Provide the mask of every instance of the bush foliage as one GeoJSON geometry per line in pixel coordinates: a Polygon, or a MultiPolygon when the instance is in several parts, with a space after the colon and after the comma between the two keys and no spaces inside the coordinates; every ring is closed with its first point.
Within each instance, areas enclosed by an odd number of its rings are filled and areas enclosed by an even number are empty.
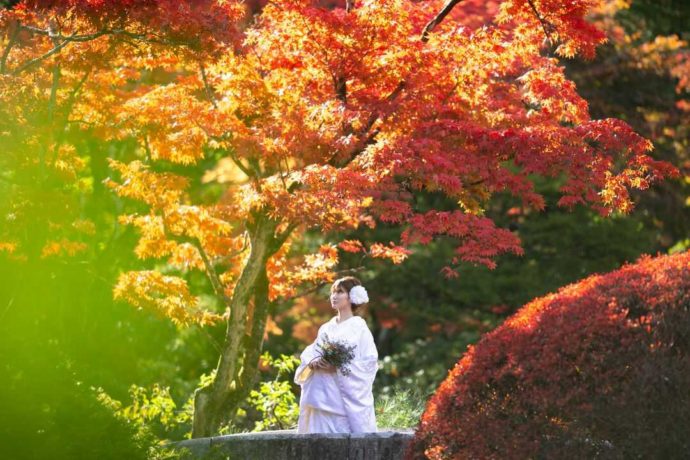
{"type": "Polygon", "coordinates": [[[527,304],[513,316],[467,351],[428,403],[408,457],[417,459],[494,458],[684,458],[690,450],[690,395],[687,390],[690,386],[690,252],[654,258],[647,256],[614,272],[592,276],[527,304]]]}

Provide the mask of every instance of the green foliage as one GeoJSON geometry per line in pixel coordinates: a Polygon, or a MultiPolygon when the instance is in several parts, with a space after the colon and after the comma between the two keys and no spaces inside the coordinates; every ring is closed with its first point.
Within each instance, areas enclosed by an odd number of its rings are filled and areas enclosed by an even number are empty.
{"type": "Polygon", "coordinates": [[[379,430],[387,428],[398,429],[414,428],[419,422],[420,417],[424,410],[427,395],[417,390],[411,389],[396,389],[390,393],[376,398],[375,410],[377,423],[379,430]]]}
{"type": "Polygon", "coordinates": [[[186,432],[184,436],[189,437],[189,430],[193,412],[193,401],[191,397],[180,410],[170,395],[169,388],[154,384],[150,390],[134,385],[130,386],[130,393],[131,404],[127,406],[109,396],[102,388],[95,389],[98,401],[105,407],[111,410],[116,417],[133,427],[135,431],[134,438],[144,445],[149,445],[148,455],[149,459],[163,460],[177,457],[178,453],[165,446],[168,440],[177,440],[182,438],[182,433],[186,432]]]}
{"type": "Polygon", "coordinates": [[[300,362],[296,357],[285,355],[275,358],[271,357],[267,351],[262,356],[262,360],[268,365],[277,371],[274,380],[261,382],[258,390],[252,390],[248,398],[248,403],[263,416],[255,422],[254,431],[261,431],[273,429],[286,429],[296,426],[299,411],[298,402],[292,388],[292,375],[300,362]]]}
{"type": "Polygon", "coordinates": [[[479,337],[478,331],[464,331],[451,338],[447,338],[442,335],[416,340],[403,344],[399,352],[384,357],[380,361],[380,368],[375,381],[375,391],[378,397],[383,399],[394,397],[400,392],[405,393],[412,392],[424,399],[433,393],[438,384],[446,377],[449,368],[457,361],[457,357],[463,353],[468,345],[477,341],[479,337]]]}
{"type": "MultiPolygon", "coordinates": [[[[101,388],[96,389],[98,400],[107,407],[111,408],[118,417],[131,423],[140,431],[151,431],[161,438],[166,434],[173,433],[191,422],[193,410],[193,398],[188,399],[182,408],[178,410],[176,404],[172,398],[168,387],[163,387],[155,383],[150,390],[143,387],[132,385],[129,392],[131,401],[130,405],[123,407],[122,403],[113,399],[101,388]]],[[[177,436],[172,436],[173,440],[177,436]]]]}

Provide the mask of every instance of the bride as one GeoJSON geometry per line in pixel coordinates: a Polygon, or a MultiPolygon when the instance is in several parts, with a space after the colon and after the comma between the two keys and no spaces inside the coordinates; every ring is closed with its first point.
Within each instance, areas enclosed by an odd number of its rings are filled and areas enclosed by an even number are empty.
{"type": "Polygon", "coordinates": [[[335,281],[331,287],[330,305],[339,313],[320,327],[316,340],[303,351],[300,357],[301,363],[295,374],[295,382],[301,386],[300,409],[297,433],[357,433],[377,431],[372,390],[372,385],[377,371],[378,353],[371,333],[364,319],[353,314],[369,300],[366,291],[357,278],[349,276],[335,281]],[[317,345],[326,337],[330,340],[346,341],[350,345],[355,345],[354,358],[347,366],[350,371],[345,374],[331,364],[319,357],[317,345]]]}

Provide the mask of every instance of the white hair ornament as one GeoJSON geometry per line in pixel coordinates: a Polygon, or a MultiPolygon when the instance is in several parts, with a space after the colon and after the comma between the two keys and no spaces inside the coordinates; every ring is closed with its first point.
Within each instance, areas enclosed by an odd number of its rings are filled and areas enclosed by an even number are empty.
{"type": "Polygon", "coordinates": [[[366,303],[370,300],[369,299],[366,289],[361,285],[357,285],[352,287],[349,293],[350,302],[353,304],[358,305],[366,303]]]}

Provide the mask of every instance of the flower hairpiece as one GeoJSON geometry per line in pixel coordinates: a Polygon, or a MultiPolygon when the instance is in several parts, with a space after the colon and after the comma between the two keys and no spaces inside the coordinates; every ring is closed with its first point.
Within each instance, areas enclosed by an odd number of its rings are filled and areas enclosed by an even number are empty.
{"type": "Polygon", "coordinates": [[[362,285],[357,285],[352,287],[349,293],[350,303],[357,305],[367,303],[369,299],[366,289],[362,285]]]}

